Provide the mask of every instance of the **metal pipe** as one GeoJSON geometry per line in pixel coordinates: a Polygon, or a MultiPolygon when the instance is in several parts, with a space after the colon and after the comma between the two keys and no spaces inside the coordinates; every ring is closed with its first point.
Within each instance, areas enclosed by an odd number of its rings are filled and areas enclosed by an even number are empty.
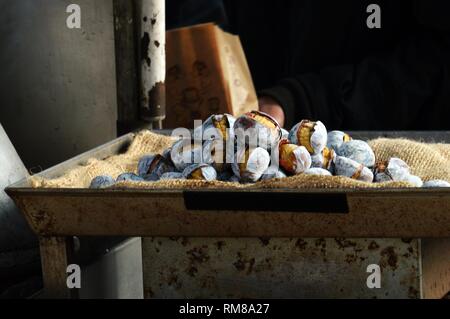
{"type": "Polygon", "coordinates": [[[140,98],[139,95],[139,83],[138,79],[139,71],[136,61],[137,55],[137,40],[135,17],[135,6],[133,2],[129,0],[113,0],[114,14],[114,18],[116,70],[117,94],[117,102],[118,112],[117,127],[118,135],[122,136],[138,128],[143,123],[139,123],[140,116],[139,111],[140,98]]]}
{"type": "Polygon", "coordinates": [[[166,66],[165,46],[166,42],[165,4],[165,0],[136,0],[136,13],[138,18],[140,35],[139,44],[140,84],[140,115],[141,119],[153,124],[153,128],[162,129],[162,122],[166,118],[165,102],[165,88],[166,66]]]}

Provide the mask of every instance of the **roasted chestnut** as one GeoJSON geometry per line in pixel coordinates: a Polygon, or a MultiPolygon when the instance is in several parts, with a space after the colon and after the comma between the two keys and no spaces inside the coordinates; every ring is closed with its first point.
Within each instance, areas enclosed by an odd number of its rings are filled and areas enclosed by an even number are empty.
{"type": "Polygon", "coordinates": [[[322,168],[327,170],[331,170],[333,160],[336,155],[334,150],[327,147],[325,147],[321,153],[314,155],[311,156],[312,160],[312,167],[315,168],[322,168]]]}
{"type": "Polygon", "coordinates": [[[279,144],[279,162],[281,167],[288,173],[293,175],[303,173],[311,167],[311,156],[307,149],[303,146],[293,145],[295,144],[289,144],[289,140],[282,140],[279,144]]]}
{"type": "Polygon", "coordinates": [[[108,188],[114,185],[115,184],[115,180],[110,176],[105,176],[107,175],[103,176],[98,176],[93,179],[90,185],[90,188],[93,189],[103,189],[108,188]]]}
{"type": "Polygon", "coordinates": [[[268,168],[271,160],[270,155],[266,149],[260,148],[256,148],[252,149],[248,146],[239,150],[236,154],[234,163],[232,164],[232,168],[235,175],[239,177],[241,182],[257,182],[268,168]]]}
{"type": "Polygon", "coordinates": [[[174,171],[175,169],[171,163],[161,155],[150,155],[142,157],[138,164],[138,175],[144,178],[145,176],[153,174],[157,175],[159,178],[163,174],[167,172],[174,171]]]}
{"type": "Polygon", "coordinates": [[[334,162],[336,175],[348,177],[357,180],[372,183],[374,178],[372,171],[363,165],[351,159],[340,156],[336,156],[334,162]]]}
{"type": "Polygon", "coordinates": [[[386,162],[380,162],[375,165],[374,173],[375,177],[375,182],[403,181],[407,179],[410,174],[410,169],[408,165],[402,160],[398,158],[392,158],[386,162]]]}
{"type": "Polygon", "coordinates": [[[321,153],[327,144],[327,130],[323,123],[319,121],[315,122],[307,120],[303,120],[303,121],[294,126],[290,132],[289,137],[291,143],[296,145],[303,146],[308,150],[311,155],[321,153]]]}
{"type": "Polygon", "coordinates": [[[375,166],[375,155],[373,151],[370,146],[366,142],[358,140],[352,140],[342,144],[340,148],[337,151],[337,155],[351,159],[369,168],[375,166]]]}
{"type": "Polygon", "coordinates": [[[203,163],[208,164],[214,167],[218,173],[224,172],[230,168],[231,164],[234,160],[232,151],[227,151],[227,147],[226,142],[220,139],[213,140],[208,140],[204,142],[203,147],[203,154],[202,152],[203,159],[203,163]]]}
{"type": "Polygon", "coordinates": [[[230,138],[234,138],[233,128],[236,120],[232,115],[228,114],[222,114],[218,115],[213,115],[206,120],[203,125],[195,129],[194,136],[199,136],[199,130],[201,130],[202,136],[204,140],[216,139],[220,139],[225,141],[230,138]]]}
{"type": "Polygon", "coordinates": [[[199,180],[212,181],[217,179],[217,173],[215,169],[211,166],[206,164],[194,164],[190,166],[189,166],[184,170],[182,174],[184,178],[191,180],[199,180]]]}
{"type": "Polygon", "coordinates": [[[116,182],[130,181],[133,182],[140,182],[144,181],[144,178],[133,173],[126,173],[119,175],[116,180],[116,182]]]}
{"type": "Polygon", "coordinates": [[[172,162],[176,169],[181,172],[189,166],[195,164],[199,164],[203,163],[203,148],[201,144],[196,144],[190,140],[182,139],[176,142],[175,142],[171,149],[171,158],[172,162]]]}
{"type": "Polygon", "coordinates": [[[352,139],[349,135],[344,132],[340,131],[332,131],[328,133],[327,138],[327,147],[336,151],[341,147],[343,143],[351,141],[352,139]]]}
{"type": "Polygon", "coordinates": [[[265,113],[257,111],[252,111],[238,118],[234,124],[234,133],[238,141],[243,140],[247,137],[254,138],[255,144],[247,145],[251,148],[261,147],[265,149],[269,149],[280,141],[282,134],[281,128],[277,121],[272,117],[265,113]]]}

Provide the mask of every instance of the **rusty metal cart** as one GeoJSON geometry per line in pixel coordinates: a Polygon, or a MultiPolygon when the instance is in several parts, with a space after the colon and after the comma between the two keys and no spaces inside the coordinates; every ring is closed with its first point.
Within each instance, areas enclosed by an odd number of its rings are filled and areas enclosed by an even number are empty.
{"type": "MultiPolygon", "coordinates": [[[[143,236],[143,252],[145,297],[203,297],[274,298],[278,297],[305,298],[325,297],[358,298],[440,298],[450,291],[450,239],[450,203],[450,189],[336,190],[141,190],[33,189],[26,179],[6,189],[25,215],[34,232],[39,235],[45,288],[48,295],[54,297],[74,297],[66,285],[66,268],[71,262],[72,236],[143,236]],[[382,289],[369,289],[366,284],[367,267],[372,264],[380,265],[382,273],[382,289]]],[[[44,178],[53,178],[91,158],[102,159],[125,151],[135,135],[129,134],[40,174],[44,178]]],[[[431,140],[450,141],[450,133],[388,133],[383,136],[426,137],[431,140]]],[[[369,138],[382,135],[377,133],[351,133],[358,138],[369,138]]]]}

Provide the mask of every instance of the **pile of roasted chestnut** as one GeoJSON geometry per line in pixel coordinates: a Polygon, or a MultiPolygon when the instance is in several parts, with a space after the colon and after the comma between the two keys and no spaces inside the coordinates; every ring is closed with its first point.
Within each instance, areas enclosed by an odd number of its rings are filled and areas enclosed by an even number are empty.
{"type": "Polygon", "coordinates": [[[179,139],[162,154],[144,156],[139,162],[136,173],[125,173],[114,179],[110,176],[98,176],[91,182],[91,188],[106,188],[123,181],[153,182],[161,180],[182,179],[247,183],[253,183],[263,180],[286,177],[301,174],[331,176],[341,176],[369,183],[375,183],[392,181],[409,183],[417,187],[450,187],[450,183],[438,180],[423,183],[419,177],[412,175],[407,164],[399,158],[392,158],[387,162],[377,163],[374,152],[366,142],[359,140],[354,140],[344,132],[338,131],[327,132],[324,123],[304,120],[294,126],[290,132],[283,130],[271,116],[254,110],[236,119],[228,114],[212,116],[194,131],[194,139],[190,136],[179,139]]]}

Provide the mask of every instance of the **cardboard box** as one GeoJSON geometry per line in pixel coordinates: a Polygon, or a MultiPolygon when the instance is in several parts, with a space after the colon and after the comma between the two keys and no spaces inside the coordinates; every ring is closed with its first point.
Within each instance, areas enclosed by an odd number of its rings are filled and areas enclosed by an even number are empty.
{"type": "Polygon", "coordinates": [[[212,114],[227,113],[237,116],[258,108],[257,98],[251,75],[239,37],[225,32],[214,24],[210,23],[168,31],[167,36],[167,76],[166,80],[167,96],[167,117],[164,124],[164,128],[175,128],[180,127],[193,128],[194,120],[205,120],[212,114]]]}

